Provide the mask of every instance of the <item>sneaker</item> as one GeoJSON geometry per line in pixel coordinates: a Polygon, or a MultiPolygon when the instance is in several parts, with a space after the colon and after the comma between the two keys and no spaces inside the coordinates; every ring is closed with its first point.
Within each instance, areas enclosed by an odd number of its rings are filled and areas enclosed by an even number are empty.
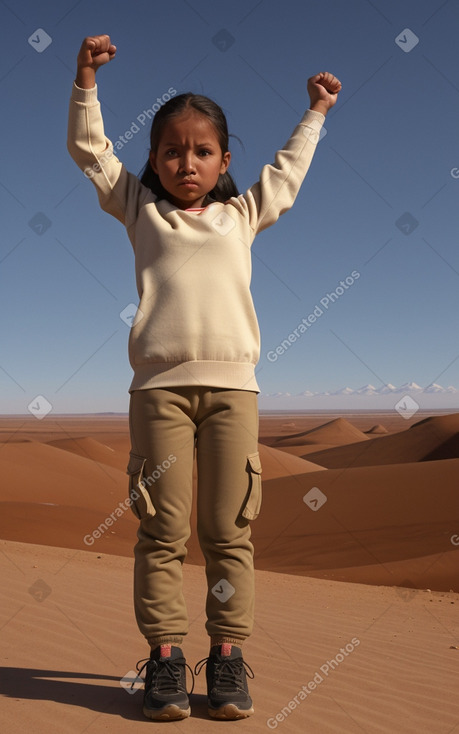
{"type": "Polygon", "coordinates": [[[186,667],[193,674],[186,662],[180,647],[164,644],[152,651],[149,659],[137,663],[138,676],[146,667],[145,685],[143,705],[143,713],[147,718],[155,720],[176,720],[185,718],[190,715],[190,708],[188,695],[186,689],[186,667]],[[143,666],[139,668],[141,662],[145,662],[143,666]]]}
{"type": "Polygon", "coordinates": [[[198,662],[195,667],[195,675],[199,674],[206,663],[206,674],[208,697],[208,712],[211,718],[232,720],[246,718],[254,713],[252,702],[248,690],[247,675],[253,679],[254,675],[253,671],[243,659],[241,649],[231,644],[226,643],[211,648],[209,657],[198,662]]]}

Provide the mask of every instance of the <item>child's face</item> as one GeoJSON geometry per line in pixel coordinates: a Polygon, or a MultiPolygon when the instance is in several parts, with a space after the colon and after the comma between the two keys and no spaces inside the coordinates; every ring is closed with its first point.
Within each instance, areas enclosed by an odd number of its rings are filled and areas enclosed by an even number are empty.
{"type": "Polygon", "coordinates": [[[231,156],[230,152],[222,153],[216,130],[208,118],[204,115],[193,110],[188,110],[179,116],[170,119],[164,126],[157,152],[150,152],[150,162],[153,169],[158,175],[162,185],[170,195],[174,204],[182,209],[202,206],[203,199],[216,185],[219,175],[225,173],[229,165],[231,156]]]}

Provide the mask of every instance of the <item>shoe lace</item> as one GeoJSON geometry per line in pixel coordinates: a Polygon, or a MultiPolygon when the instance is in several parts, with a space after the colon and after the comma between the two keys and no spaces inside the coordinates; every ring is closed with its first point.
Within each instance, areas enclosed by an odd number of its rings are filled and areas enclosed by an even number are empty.
{"type": "MultiPolygon", "coordinates": [[[[235,685],[243,690],[244,683],[243,678],[243,672],[244,668],[248,677],[254,679],[254,673],[251,667],[241,658],[233,660],[223,660],[215,663],[214,676],[215,686],[227,690],[231,690],[235,685]]],[[[196,663],[194,671],[194,675],[199,675],[202,669],[209,659],[209,656],[196,663]]]]}
{"type": "Polygon", "coordinates": [[[136,664],[137,676],[131,684],[131,690],[142,673],[147,666],[151,664],[156,674],[155,679],[156,686],[159,693],[165,693],[176,690],[181,678],[181,668],[183,666],[189,670],[192,680],[191,690],[186,694],[190,696],[194,689],[194,678],[193,671],[187,663],[178,663],[174,660],[165,660],[160,662],[149,658],[139,660],[136,664]]]}

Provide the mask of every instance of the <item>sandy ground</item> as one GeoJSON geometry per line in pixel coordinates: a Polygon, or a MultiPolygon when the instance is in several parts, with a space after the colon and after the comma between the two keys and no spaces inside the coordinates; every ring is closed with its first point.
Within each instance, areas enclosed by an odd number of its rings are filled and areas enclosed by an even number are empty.
{"type": "MultiPolygon", "coordinates": [[[[129,732],[143,727],[215,732],[219,726],[237,726],[251,733],[274,730],[315,734],[363,732],[459,734],[459,620],[459,414],[417,414],[406,421],[394,412],[389,413],[261,415],[259,451],[263,468],[263,508],[251,529],[256,550],[257,606],[254,635],[247,641],[245,657],[256,673],[250,687],[257,713],[247,721],[219,723],[206,718],[204,674],[196,681],[190,720],[159,725],[142,719],[140,691],[129,695],[120,682],[148,652],[135,624],[132,603],[132,551],[138,523],[128,507],[108,525],[104,521],[126,500],[126,468],[129,445],[127,416],[48,416],[42,421],[26,416],[0,418],[0,563],[2,568],[0,731],[38,733],[129,732]]],[[[183,650],[192,666],[207,654],[204,611],[205,583],[193,509],[193,529],[184,574],[191,629],[183,650]]]]}
{"type": "MultiPolygon", "coordinates": [[[[245,657],[256,673],[250,687],[256,711],[250,719],[237,722],[215,722],[207,719],[204,676],[198,677],[191,699],[192,716],[184,721],[159,724],[144,720],[141,710],[141,689],[130,695],[122,685],[122,678],[132,679],[136,661],[148,653],[134,623],[131,594],[132,560],[122,557],[4,541],[0,542],[1,586],[1,730],[12,734],[27,731],[37,734],[89,734],[167,730],[208,733],[229,727],[255,734],[276,729],[284,733],[337,734],[377,733],[451,734],[459,728],[459,700],[457,693],[459,658],[458,596],[453,594],[361,585],[256,571],[257,609],[254,633],[245,646],[245,657]]],[[[187,564],[183,577],[191,627],[183,649],[191,665],[207,655],[207,639],[204,629],[205,581],[202,568],[187,564]]]]}

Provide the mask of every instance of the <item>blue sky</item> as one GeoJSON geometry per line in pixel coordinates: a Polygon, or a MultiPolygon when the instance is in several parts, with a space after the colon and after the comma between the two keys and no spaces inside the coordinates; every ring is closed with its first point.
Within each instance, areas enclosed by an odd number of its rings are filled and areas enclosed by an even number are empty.
{"type": "MultiPolygon", "coordinates": [[[[261,1],[169,0],[165,2],[53,1],[12,0],[0,3],[2,117],[0,287],[3,312],[0,359],[1,413],[24,413],[38,394],[46,397],[55,412],[127,411],[131,370],[127,356],[128,327],[118,315],[136,299],[133,252],[122,225],[100,210],[92,185],[81,174],[66,151],[67,111],[78,49],[84,36],[108,32],[118,47],[117,58],[97,74],[107,136],[116,141],[168,88],[205,93],[223,106],[234,138],[232,171],[241,192],[251,185],[288,137],[308,105],[307,77],[326,69],[340,77],[344,89],[325,122],[326,131],[294,207],[275,226],[258,236],[254,246],[252,290],[262,334],[262,351],[257,373],[262,393],[335,391],[343,387],[398,385],[412,381],[423,387],[433,382],[459,387],[458,289],[459,97],[457,42],[459,7],[453,0],[359,0],[261,1]],[[275,362],[266,356],[335,291],[326,310],[275,362]],[[360,274],[343,293],[335,290],[354,270],[360,274]]],[[[148,125],[142,126],[118,155],[132,172],[140,171],[148,155],[148,125]]]]}

